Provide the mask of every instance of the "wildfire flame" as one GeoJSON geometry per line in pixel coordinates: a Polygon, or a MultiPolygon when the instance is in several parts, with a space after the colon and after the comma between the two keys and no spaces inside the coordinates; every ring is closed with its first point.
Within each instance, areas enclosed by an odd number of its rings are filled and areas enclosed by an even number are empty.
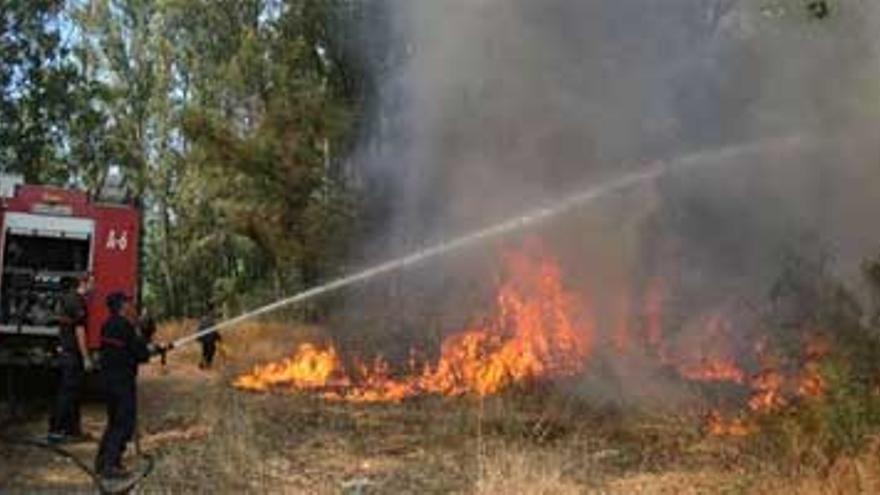
{"type": "Polygon", "coordinates": [[[395,377],[387,363],[380,358],[370,365],[359,365],[353,374],[345,369],[334,347],[319,348],[311,344],[302,344],[293,356],[280,362],[257,367],[250,373],[240,376],[233,384],[238,388],[255,391],[264,391],[277,388],[320,391],[326,398],[360,402],[397,401],[418,395],[433,394],[452,396],[463,395],[485,396],[498,393],[518,383],[559,378],[579,374],[585,369],[592,347],[593,322],[588,312],[579,312],[573,296],[563,288],[559,266],[550,260],[537,260],[523,254],[508,254],[505,260],[511,277],[498,291],[494,315],[487,323],[453,334],[442,342],[439,358],[435,364],[425,364],[421,372],[395,377]]]}
{"type": "Polygon", "coordinates": [[[754,411],[763,412],[772,412],[780,410],[789,403],[782,393],[782,389],[785,382],[785,378],[779,371],[770,369],[762,371],[753,377],[751,381],[751,386],[754,392],[748,403],[749,408],[754,411]]]}
{"type": "Polygon", "coordinates": [[[757,431],[757,426],[751,421],[745,418],[739,417],[729,420],[725,420],[722,414],[717,410],[712,409],[706,417],[706,430],[708,434],[714,436],[743,437],[751,435],[757,431]]]}
{"type": "MultiPolygon", "coordinates": [[[[751,396],[748,401],[748,410],[759,415],[773,414],[791,406],[795,400],[820,400],[827,392],[827,383],[821,372],[821,362],[830,352],[830,343],[824,337],[813,335],[805,339],[802,353],[803,365],[800,372],[786,374],[771,365],[749,378],[748,383],[752,391],[751,396]],[[785,391],[793,389],[794,393],[785,391]]],[[[738,437],[750,435],[758,431],[753,419],[739,417],[726,421],[718,411],[713,410],[707,417],[706,426],[707,432],[712,435],[738,437]]],[[[764,353],[766,343],[761,343],[758,349],[764,353]]]]}
{"type": "Polygon", "coordinates": [[[825,394],[827,387],[825,379],[821,373],[817,362],[807,363],[800,378],[797,391],[799,396],[807,398],[817,398],[821,397],[825,394]]]}
{"type": "Polygon", "coordinates": [[[342,368],[340,359],[334,348],[321,349],[310,343],[300,345],[293,356],[280,362],[259,366],[250,374],[240,376],[235,382],[236,387],[256,391],[268,391],[271,387],[282,384],[301,389],[318,389],[327,387],[333,384],[343,386],[348,385],[348,379],[341,372],[342,368]]]}
{"type": "Polygon", "coordinates": [[[709,382],[732,382],[738,384],[743,384],[746,380],[746,373],[736,365],[732,360],[724,359],[713,360],[705,357],[698,365],[684,365],[679,368],[679,373],[685,378],[696,381],[709,382]]]}
{"type": "MultiPolygon", "coordinates": [[[[408,370],[398,370],[380,356],[369,362],[357,361],[346,366],[333,344],[302,343],[289,358],[257,367],[233,381],[236,388],[259,392],[277,390],[310,392],[330,400],[354,402],[394,402],[425,395],[481,397],[496,394],[517,385],[569,377],[585,373],[595,346],[596,322],[589,303],[563,286],[560,266],[550,258],[510,252],[503,259],[506,270],[488,318],[445,338],[434,361],[417,360],[412,352],[408,370]]],[[[742,411],[730,419],[714,408],[705,417],[705,431],[712,436],[744,437],[757,432],[758,417],[782,411],[804,400],[821,400],[828,386],[821,372],[821,363],[830,351],[830,343],[819,335],[807,335],[803,342],[800,366],[794,366],[772,353],[766,336],[757,340],[753,350],[758,363],[758,372],[742,367],[731,343],[739,335],[723,309],[695,317],[682,336],[665,334],[663,309],[665,298],[663,281],[656,279],[647,284],[641,304],[631,302],[627,296],[611,300],[616,314],[608,320],[610,327],[600,343],[619,356],[630,354],[654,360],[658,369],[672,369],[681,379],[711,386],[727,383],[747,390],[749,397],[742,411]],[[630,308],[641,308],[640,315],[630,315],[630,308]]]]}

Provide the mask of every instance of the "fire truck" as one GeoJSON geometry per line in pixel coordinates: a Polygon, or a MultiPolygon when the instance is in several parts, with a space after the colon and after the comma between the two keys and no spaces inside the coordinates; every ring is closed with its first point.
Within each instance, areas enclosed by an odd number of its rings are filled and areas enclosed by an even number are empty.
{"type": "Polygon", "coordinates": [[[137,299],[139,290],[139,260],[141,225],[141,212],[135,201],[129,199],[122,189],[109,181],[96,196],[77,190],[25,184],[21,176],[0,174],[0,312],[0,365],[27,366],[51,365],[56,350],[58,333],[59,298],[68,282],[89,275],[94,281],[92,292],[87,297],[87,345],[95,351],[100,344],[100,328],[108,315],[104,300],[110,292],[123,291],[137,299]]]}

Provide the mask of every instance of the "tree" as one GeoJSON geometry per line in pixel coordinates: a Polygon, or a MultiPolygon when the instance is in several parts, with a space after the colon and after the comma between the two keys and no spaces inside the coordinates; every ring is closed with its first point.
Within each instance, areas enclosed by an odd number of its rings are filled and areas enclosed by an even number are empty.
{"type": "MultiPolygon", "coordinates": [[[[327,21],[329,12],[325,3],[306,1],[277,3],[243,3],[225,13],[236,18],[229,23],[228,39],[211,44],[230,50],[224,53],[207,53],[214,65],[197,67],[196,77],[200,105],[189,110],[183,131],[193,146],[187,158],[199,166],[200,174],[189,177],[226,177],[226,181],[212,181],[204,200],[224,199],[210,205],[223,228],[257,245],[271,267],[273,289],[277,296],[292,288],[314,284],[327,267],[326,261],[333,258],[338,232],[350,216],[350,207],[337,180],[330,176],[330,147],[344,149],[350,118],[347,110],[348,100],[336,90],[341,87],[335,61],[328,57],[327,21]]],[[[193,39],[188,45],[199,46],[201,40],[193,39]]],[[[204,28],[194,28],[189,33],[206,32],[204,28]]]]}
{"type": "Polygon", "coordinates": [[[98,156],[90,156],[82,151],[83,141],[74,138],[83,137],[101,125],[102,118],[93,100],[101,95],[101,87],[85,80],[71,57],[70,49],[62,38],[61,16],[64,3],[60,0],[42,0],[22,1],[12,0],[4,2],[0,8],[0,171],[22,173],[28,181],[62,184],[77,180],[81,175],[80,167],[92,167],[98,160],[98,156]]]}
{"type": "Polygon", "coordinates": [[[72,3],[73,16],[80,31],[78,59],[92,79],[106,87],[106,142],[111,159],[124,171],[133,189],[144,199],[147,216],[147,295],[164,315],[196,313],[210,300],[238,307],[306,285],[313,284],[330,270],[341,252],[343,236],[353,214],[351,196],[337,170],[334,150],[344,155],[350,146],[357,77],[350,53],[339,49],[338,31],[353,10],[351,2],[306,0],[84,0],[72,3]]]}

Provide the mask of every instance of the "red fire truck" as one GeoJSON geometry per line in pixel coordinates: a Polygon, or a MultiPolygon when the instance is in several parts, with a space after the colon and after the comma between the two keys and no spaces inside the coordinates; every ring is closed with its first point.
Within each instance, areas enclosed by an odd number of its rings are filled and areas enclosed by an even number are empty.
{"type": "Polygon", "coordinates": [[[104,299],[110,292],[123,291],[136,298],[139,287],[139,265],[140,211],[136,204],[112,188],[106,187],[99,196],[93,197],[81,191],[44,186],[24,184],[20,176],[0,175],[0,317],[0,365],[43,365],[51,363],[58,336],[58,300],[68,280],[91,274],[94,280],[94,288],[88,299],[87,343],[94,350],[100,345],[100,328],[107,315],[104,299]]]}

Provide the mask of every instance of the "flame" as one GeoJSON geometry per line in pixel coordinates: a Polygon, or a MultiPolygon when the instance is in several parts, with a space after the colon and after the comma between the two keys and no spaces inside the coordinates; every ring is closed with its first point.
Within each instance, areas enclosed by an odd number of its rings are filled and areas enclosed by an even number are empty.
{"type": "Polygon", "coordinates": [[[256,391],[268,391],[271,387],[281,384],[285,384],[304,389],[312,389],[323,388],[333,385],[344,385],[349,382],[342,372],[342,365],[336,350],[331,347],[322,349],[310,343],[304,343],[299,346],[293,356],[278,362],[256,367],[252,373],[238,377],[234,382],[235,387],[256,391]]]}
{"type": "Polygon", "coordinates": [[[389,364],[379,357],[370,365],[357,364],[355,373],[346,372],[333,346],[321,350],[310,344],[302,344],[293,356],[280,362],[258,367],[234,381],[234,386],[245,390],[262,391],[279,388],[294,390],[333,389],[322,392],[325,398],[361,402],[397,401],[423,394],[485,396],[499,393],[515,384],[573,376],[583,372],[592,348],[593,319],[589,312],[579,312],[573,296],[563,288],[559,266],[551,260],[537,260],[522,254],[508,254],[505,259],[509,274],[508,280],[498,291],[494,316],[485,323],[452,335],[443,341],[436,365],[424,365],[421,372],[414,372],[418,367],[411,362],[409,374],[395,378],[389,364]]]}
{"type": "Polygon", "coordinates": [[[813,362],[806,365],[800,377],[797,391],[798,395],[805,398],[820,398],[824,396],[827,390],[827,384],[825,379],[821,373],[818,363],[813,362]]]}
{"type": "MultiPolygon", "coordinates": [[[[276,390],[308,392],[329,400],[353,402],[396,402],[424,395],[485,397],[522,385],[584,374],[596,344],[596,320],[589,298],[577,296],[565,287],[559,265],[550,258],[510,252],[501,259],[506,269],[488,316],[444,339],[434,359],[425,359],[420,351],[412,348],[407,369],[397,368],[380,356],[370,361],[343,362],[337,349],[331,344],[301,343],[289,358],[255,368],[232,383],[240,389],[261,392],[276,390]]],[[[698,382],[710,387],[728,383],[745,391],[749,397],[739,413],[728,418],[715,408],[703,419],[706,433],[713,436],[742,437],[758,432],[759,417],[787,410],[806,400],[822,400],[829,386],[822,374],[822,363],[831,351],[830,341],[819,333],[804,334],[799,363],[792,363],[773,351],[769,337],[757,338],[751,349],[755,360],[739,361],[742,356],[742,334],[726,316],[730,306],[689,318],[677,333],[667,326],[673,318],[664,318],[665,286],[661,279],[653,279],[642,292],[642,302],[626,297],[636,291],[622,291],[622,297],[609,299],[613,311],[606,334],[598,341],[620,357],[653,360],[657,370],[671,370],[683,380],[698,382]]]]}
{"type": "Polygon", "coordinates": [[[751,435],[757,431],[757,427],[752,421],[739,417],[728,420],[724,419],[723,415],[717,410],[713,409],[707,414],[705,422],[706,427],[706,431],[709,435],[723,437],[745,437],[751,435]]]}
{"type": "Polygon", "coordinates": [[[696,381],[707,382],[730,382],[738,384],[743,384],[746,380],[746,373],[741,369],[730,359],[718,359],[716,360],[705,358],[698,364],[694,365],[682,365],[679,369],[679,373],[685,378],[696,381]]]}
{"type": "MultiPolygon", "coordinates": [[[[780,371],[778,358],[767,351],[767,344],[764,340],[756,348],[760,360],[765,363],[765,368],[747,380],[752,392],[747,404],[750,411],[760,415],[774,414],[793,406],[796,398],[804,400],[821,400],[827,392],[828,384],[821,371],[822,360],[826,358],[831,351],[831,345],[827,339],[821,336],[809,335],[804,340],[802,355],[804,362],[799,372],[786,374],[780,371]],[[794,387],[794,395],[790,392],[794,387]]],[[[718,411],[713,411],[706,417],[706,431],[712,436],[747,436],[759,431],[754,421],[747,418],[737,418],[726,421],[718,411]]]]}
{"type": "Polygon", "coordinates": [[[743,385],[747,380],[747,375],[730,355],[724,344],[732,333],[732,326],[722,312],[713,312],[704,317],[699,319],[699,339],[695,342],[689,342],[684,355],[697,353],[697,358],[690,358],[678,357],[674,359],[678,373],[683,377],[690,380],[704,382],[730,382],[743,385]]]}
{"type": "Polygon", "coordinates": [[[778,370],[766,369],[754,376],[751,381],[751,386],[754,392],[748,402],[748,406],[752,411],[761,412],[773,412],[781,410],[788,405],[788,400],[782,395],[782,389],[785,382],[785,377],[778,370]]]}
{"type": "Polygon", "coordinates": [[[797,392],[799,396],[809,399],[814,399],[823,397],[827,390],[827,383],[821,372],[821,361],[831,353],[831,345],[827,338],[820,334],[809,335],[804,343],[803,353],[805,362],[802,371],[798,379],[797,392]]]}

